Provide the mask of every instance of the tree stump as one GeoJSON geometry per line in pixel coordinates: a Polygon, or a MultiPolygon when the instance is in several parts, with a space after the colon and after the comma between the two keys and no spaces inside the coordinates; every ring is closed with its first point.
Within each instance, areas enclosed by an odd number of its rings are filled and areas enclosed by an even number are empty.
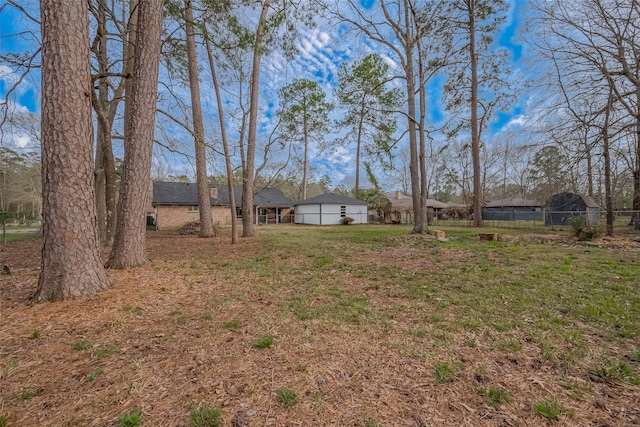
{"type": "Polygon", "coordinates": [[[480,233],[479,236],[481,241],[498,241],[498,238],[499,234],[497,233],[480,233]]]}
{"type": "Polygon", "coordinates": [[[428,231],[428,234],[434,236],[439,239],[441,238],[445,238],[445,232],[440,230],[434,230],[432,229],[428,231]]]}

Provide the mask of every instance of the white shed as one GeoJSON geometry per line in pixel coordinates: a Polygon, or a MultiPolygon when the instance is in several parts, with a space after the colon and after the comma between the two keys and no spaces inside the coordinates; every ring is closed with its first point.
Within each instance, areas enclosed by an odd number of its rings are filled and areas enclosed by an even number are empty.
{"type": "Polygon", "coordinates": [[[295,204],[295,223],[301,224],[328,225],[341,224],[342,218],[349,217],[353,219],[353,224],[367,224],[368,218],[367,203],[363,201],[344,196],[331,193],[327,193],[322,195],[301,201],[295,204]]]}

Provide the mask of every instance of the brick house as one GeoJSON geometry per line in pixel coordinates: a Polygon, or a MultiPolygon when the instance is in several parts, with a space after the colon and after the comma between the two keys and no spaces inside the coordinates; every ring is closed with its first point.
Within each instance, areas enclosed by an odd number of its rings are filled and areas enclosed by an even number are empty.
{"type": "MultiPolygon", "coordinates": [[[[153,181],[153,188],[152,205],[154,209],[155,225],[157,230],[176,229],[190,222],[199,221],[197,190],[196,183],[153,181]]],[[[254,195],[254,212],[256,223],[269,224],[284,222],[290,222],[293,203],[277,188],[267,187],[256,191],[254,195]]],[[[231,225],[230,199],[227,186],[210,185],[209,189],[213,224],[217,226],[231,225]]],[[[242,191],[241,187],[234,187],[234,195],[236,206],[236,214],[238,218],[242,219],[241,204],[242,191]]]]}

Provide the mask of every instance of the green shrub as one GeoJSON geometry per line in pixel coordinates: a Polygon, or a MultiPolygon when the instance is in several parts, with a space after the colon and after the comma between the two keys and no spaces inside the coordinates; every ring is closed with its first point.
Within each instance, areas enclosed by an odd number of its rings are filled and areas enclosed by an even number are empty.
{"type": "Polygon", "coordinates": [[[569,219],[569,225],[571,229],[573,234],[581,241],[590,241],[596,239],[602,235],[602,228],[597,225],[592,224],[588,222],[586,216],[577,216],[569,219]]]}
{"type": "Polygon", "coordinates": [[[354,220],[353,218],[349,217],[342,217],[341,222],[341,224],[346,225],[347,225],[351,224],[354,220]]]}

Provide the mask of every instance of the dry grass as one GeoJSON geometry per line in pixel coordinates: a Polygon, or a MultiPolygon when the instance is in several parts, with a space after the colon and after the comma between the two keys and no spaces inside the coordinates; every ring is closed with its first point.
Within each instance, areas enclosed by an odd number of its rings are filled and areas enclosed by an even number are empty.
{"type": "MultiPolygon", "coordinates": [[[[267,227],[259,230],[260,236],[232,246],[227,235],[210,240],[155,232],[148,236],[149,265],[126,271],[109,271],[112,289],[82,300],[30,305],[27,298],[35,291],[39,265],[39,241],[14,242],[3,248],[2,262],[10,264],[12,274],[0,277],[0,411],[11,426],[113,426],[119,415],[141,410],[144,426],[187,426],[191,410],[202,404],[220,407],[224,426],[532,426],[552,424],[535,410],[539,401],[558,399],[566,409],[555,424],[583,426],[619,426],[640,424],[640,387],[621,380],[603,381],[592,376],[591,363],[604,357],[627,357],[640,349],[638,335],[614,340],[605,326],[583,325],[586,353],[571,366],[543,357],[542,343],[558,331],[541,332],[516,323],[503,332],[479,314],[473,326],[464,322],[475,316],[469,306],[445,301],[452,294],[415,297],[422,279],[445,280],[438,272],[462,270],[460,281],[471,280],[468,269],[486,262],[504,262],[498,254],[476,245],[441,244],[422,236],[407,236],[404,230],[370,238],[364,235],[355,247],[336,236],[344,229],[330,228],[321,244],[315,228],[267,227]],[[491,405],[478,389],[503,389],[509,398],[491,405]],[[277,393],[283,390],[296,392],[297,405],[280,404],[277,393]],[[448,381],[439,381],[433,366],[451,369],[448,381]],[[273,344],[261,349],[255,342],[269,335],[273,344]]],[[[528,247],[525,234],[505,239],[507,247],[528,247]]],[[[503,309],[513,296],[506,294],[494,303],[503,309]]],[[[458,286],[455,278],[436,286],[458,286]]],[[[505,271],[519,271],[520,265],[507,265],[505,271]]],[[[637,370],[638,361],[628,360],[632,370],[637,370]]],[[[527,263],[544,255],[531,255],[527,263]]],[[[634,293],[640,293],[637,276],[634,293]]]]}

